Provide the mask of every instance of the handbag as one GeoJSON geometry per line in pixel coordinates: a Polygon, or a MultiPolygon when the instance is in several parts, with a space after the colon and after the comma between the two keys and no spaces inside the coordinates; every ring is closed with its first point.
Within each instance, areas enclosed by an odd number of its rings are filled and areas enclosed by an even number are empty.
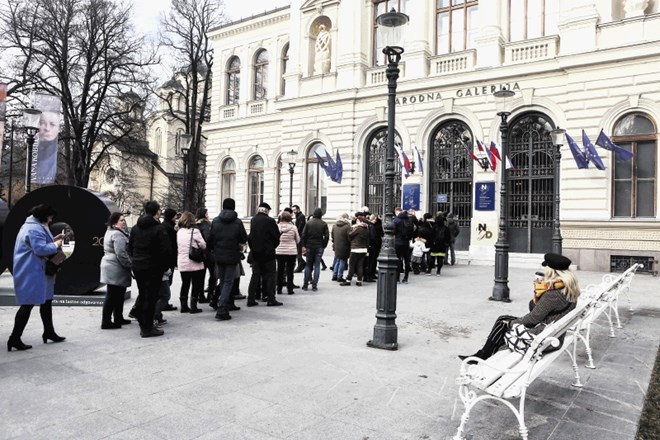
{"type": "Polygon", "coordinates": [[[203,249],[196,247],[192,247],[194,229],[191,228],[191,235],[189,247],[189,259],[195,262],[204,262],[206,258],[205,257],[205,253],[203,249]]]}
{"type": "Polygon", "coordinates": [[[511,351],[523,354],[525,354],[527,350],[530,346],[534,338],[534,335],[530,334],[528,329],[523,324],[514,323],[508,331],[504,335],[504,340],[505,344],[511,351]]]}
{"type": "Polygon", "coordinates": [[[62,263],[66,260],[67,257],[61,248],[58,248],[56,253],[47,258],[45,264],[45,274],[48,276],[53,276],[57,274],[61,268],[62,263]]]}

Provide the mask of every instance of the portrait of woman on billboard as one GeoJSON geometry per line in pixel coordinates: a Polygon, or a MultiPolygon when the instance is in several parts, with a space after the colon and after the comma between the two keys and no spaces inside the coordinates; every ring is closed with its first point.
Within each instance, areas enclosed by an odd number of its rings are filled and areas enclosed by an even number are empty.
{"type": "Polygon", "coordinates": [[[42,111],[39,123],[39,127],[38,142],[33,150],[32,173],[32,182],[39,184],[52,184],[55,180],[57,169],[57,164],[58,142],[60,127],[60,99],[52,95],[36,94],[34,100],[36,108],[42,111]]]}

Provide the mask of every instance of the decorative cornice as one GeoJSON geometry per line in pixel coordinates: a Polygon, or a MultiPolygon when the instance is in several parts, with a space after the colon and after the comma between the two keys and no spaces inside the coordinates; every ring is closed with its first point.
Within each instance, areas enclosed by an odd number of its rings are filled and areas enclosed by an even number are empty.
{"type": "Polygon", "coordinates": [[[257,16],[247,19],[250,21],[241,21],[231,24],[226,27],[219,28],[216,30],[224,29],[223,31],[215,33],[210,36],[211,40],[218,40],[253,30],[263,28],[275,24],[290,20],[290,12],[282,14],[273,14],[271,12],[279,12],[285,9],[289,7],[270,12],[271,15],[257,16]],[[241,23],[246,23],[240,26],[233,27],[233,25],[237,25],[241,23]]]}

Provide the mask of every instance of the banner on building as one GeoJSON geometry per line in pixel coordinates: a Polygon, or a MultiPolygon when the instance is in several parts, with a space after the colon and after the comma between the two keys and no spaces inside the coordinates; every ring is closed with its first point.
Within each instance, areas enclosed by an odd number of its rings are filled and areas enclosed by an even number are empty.
{"type": "Polygon", "coordinates": [[[38,137],[33,148],[32,157],[31,182],[39,184],[54,184],[57,171],[58,141],[59,137],[61,112],[61,102],[59,98],[55,96],[46,94],[35,94],[33,99],[34,107],[42,112],[40,117],[38,137]]]}
{"type": "MultiPolygon", "coordinates": [[[[2,146],[2,141],[4,137],[5,124],[6,116],[6,106],[7,88],[7,84],[3,83],[0,83],[0,149],[2,146]]],[[[0,152],[0,167],[1,165],[2,155],[0,152]]]]}

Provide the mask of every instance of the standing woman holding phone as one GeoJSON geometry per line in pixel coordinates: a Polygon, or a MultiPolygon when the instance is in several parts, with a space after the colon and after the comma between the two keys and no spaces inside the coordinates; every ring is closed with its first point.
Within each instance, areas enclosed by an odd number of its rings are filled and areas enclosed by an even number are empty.
{"type": "Polygon", "coordinates": [[[63,342],[65,338],[57,335],[54,329],[52,318],[52,301],[54,292],[55,276],[47,276],[45,270],[47,257],[54,255],[62,245],[63,238],[62,234],[53,237],[48,227],[56,214],[55,210],[48,204],[40,204],[32,208],[29,212],[29,216],[21,228],[16,239],[13,260],[13,268],[14,288],[19,309],[16,313],[14,327],[7,343],[7,349],[27,350],[33,347],[21,342],[21,337],[30,317],[32,309],[35,305],[40,305],[40,313],[44,329],[42,337],[44,344],[49,340],[56,342],[63,342]]]}

